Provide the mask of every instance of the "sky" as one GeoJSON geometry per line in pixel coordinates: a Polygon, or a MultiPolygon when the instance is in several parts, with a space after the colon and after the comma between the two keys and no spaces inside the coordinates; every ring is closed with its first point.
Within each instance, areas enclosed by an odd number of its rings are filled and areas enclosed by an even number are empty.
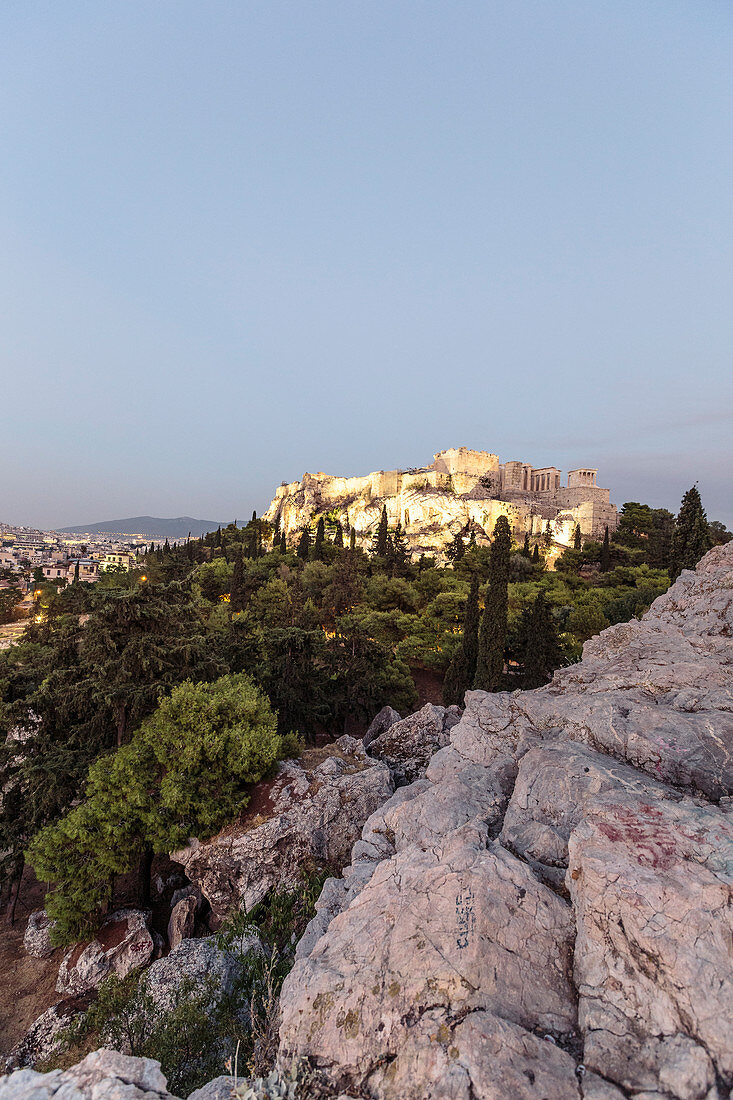
{"type": "Polygon", "coordinates": [[[320,470],[345,475],[428,464],[437,450],[464,445],[542,466],[596,466],[616,505],[634,499],[677,511],[683,491],[697,481],[709,516],[733,525],[733,64],[733,6],[726,0],[151,0],[3,0],[0,20],[0,521],[50,528],[144,514],[229,520],[265,510],[277,485],[320,470]]]}

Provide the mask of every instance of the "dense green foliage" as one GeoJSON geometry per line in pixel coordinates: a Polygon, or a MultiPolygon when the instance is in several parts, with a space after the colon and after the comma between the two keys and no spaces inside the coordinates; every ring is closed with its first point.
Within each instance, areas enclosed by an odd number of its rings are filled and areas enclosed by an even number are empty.
{"type": "MultiPolygon", "coordinates": [[[[188,818],[190,807],[128,798],[133,773],[139,773],[140,791],[163,767],[147,739],[156,722],[163,722],[174,690],[187,681],[199,685],[244,672],[271,703],[280,739],[295,734],[312,741],[360,729],[386,704],[408,713],[417,703],[416,680],[443,683],[446,701],[462,702],[466,688],[477,684],[496,690],[546,682],[554,668],[579,659],[583,642],[608,625],[640,615],[669,584],[669,565],[690,567],[709,544],[730,537],[721,524],[707,524],[696,490],[689,491],[677,522],[671,513],[633,502],[624,505],[618,531],[601,542],[581,540],[558,558],[555,571],[546,571],[544,534],[513,548],[505,521],[498,521],[491,547],[476,545],[475,531],[458,534],[452,564],[439,568],[433,558],[410,562],[401,529],[390,530],[384,510],[369,553],[356,548],[354,529],[343,530],[333,514],[292,539],[289,547],[283,530],[254,516],[242,529],[233,524],[185,544],[152,547],[131,574],[108,574],[96,585],[72,584],[60,592],[46,583],[35,603],[40,621],[32,623],[22,642],[0,654],[0,885],[6,890],[19,878],[25,852],[39,831],[64,818],[57,837],[68,871],[79,859],[73,836],[60,839],[71,826],[81,835],[99,827],[98,810],[106,798],[130,803],[115,830],[135,856],[174,842],[176,831],[205,831],[218,826],[208,817],[188,818]],[[89,797],[70,809],[85,788],[89,797]]],[[[185,754],[183,743],[165,733],[159,737],[174,762],[182,752],[183,769],[192,790],[210,791],[225,757],[185,754]]],[[[92,909],[106,899],[110,875],[118,873],[115,853],[99,854],[99,880],[88,886],[92,909]]],[[[51,841],[33,845],[48,876],[66,882],[64,868],[54,866],[51,841]]],[[[227,795],[225,785],[221,816],[232,812],[239,794],[227,795]]],[[[95,876],[87,869],[79,873],[79,895],[95,876]]],[[[175,698],[181,706],[193,689],[189,683],[175,698]]],[[[247,784],[235,767],[234,784],[247,784]]]]}
{"type": "Polygon", "coordinates": [[[74,941],[93,926],[95,917],[110,898],[112,877],[128,872],[140,862],[146,848],[155,853],[167,853],[186,843],[189,837],[207,837],[236,816],[248,801],[247,788],[267,774],[286,748],[276,730],[276,720],[265,697],[244,674],[226,676],[208,684],[180,684],[136,730],[128,744],[97,759],[90,767],[82,801],[56,822],[45,827],[32,840],[27,853],[39,879],[53,885],[46,899],[47,912],[58,922],[54,933],[59,941],[74,941]]]}

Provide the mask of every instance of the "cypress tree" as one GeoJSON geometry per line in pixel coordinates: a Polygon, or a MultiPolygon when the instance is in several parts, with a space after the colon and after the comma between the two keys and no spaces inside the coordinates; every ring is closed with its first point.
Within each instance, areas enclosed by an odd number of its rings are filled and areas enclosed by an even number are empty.
{"type": "Polygon", "coordinates": [[[711,542],[708,524],[698,489],[695,485],[686,492],[683,498],[673,534],[670,568],[670,578],[674,582],[684,569],[692,570],[711,547],[711,542]]]}
{"type": "MultiPolygon", "coordinates": [[[[222,539],[221,532],[221,526],[219,526],[215,534],[214,542],[214,546],[218,548],[221,546],[222,539]]],[[[166,540],[166,546],[167,544],[167,538],[166,540]]]]}
{"type": "Polygon", "coordinates": [[[478,653],[480,616],[479,609],[479,584],[478,575],[474,573],[471,580],[471,585],[464,612],[463,637],[447,669],[443,685],[443,700],[445,707],[455,704],[463,705],[466,691],[472,686],[475,677],[478,653]]]}
{"type": "Polygon", "coordinates": [[[356,531],[352,526],[350,534],[350,550],[354,551],[356,548],[356,531]]]}
{"type": "Polygon", "coordinates": [[[303,531],[300,537],[297,548],[297,556],[303,560],[308,560],[310,555],[311,543],[311,538],[309,529],[306,527],[303,531]]]}
{"type": "Polygon", "coordinates": [[[323,549],[325,534],[325,520],[323,516],[321,516],[318,521],[316,529],[315,539],[313,547],[313,559],[320,561],[323,557],[323,549]]]}
{"type": "Polygon", "coordinates": [[[373,551],[377,556],[386,557],[389,547],[388,522],[386,505],[383,506],[378,529],[373,546],[373,551]]]}
{"type": "Polygon", "coordinates": [[[522,632],[524,636],[524,660],[523,689],[531,689],[541,686],[549,681],[555,668],[559,665],[560,655],[557,628],[549,606],[543,592],[539,592],[531,607],[522,612],[522,632]]]}
{"type": "Polygon", "coordinates": [[[538,564],[540,561],[540,557],[538,545],[536,542],[534,546],[531,557],[532,564],[538,564]]]}
{"type": "Polygon", "coordinates": [[[576,524],[574,534],[573,544],[573,548],[577,551],[582,551],[582,538],[580,526],[577,522],[576,524]]]}
{"type": "Polygon", "coordinates": [[[398,522],[394,535],[390,541],[389,554],[391,560],[391,564],[400,568],[405,566],[409,559],[409,553],[401,523],[398,522]]]}
{"type": "Polygon", "coordinates": [[[521,552],[527,559],[531,558],[530,540],[529,533],[525,533],[523,547],[521,552]]]}
{"type": "Polygon", "coordinates": [[[545,529],[542,537],[544,546],[549,549],[552,546],[553,538],[552,530],[549,518],[546,522],[545,529]]]}
{"type": "Polygon", "coordinates": [[[279,549],[281,554],[286,554],[287,550],[286,536],[284,531],[282,531],[280,536],[279,549]]]}
{"type": "Polygon", "coordinates": [[[504,653],[507,632],[509,563],[511,548],[511,534],[507,518],[501,515],[496,522],[490,556],[489,573],[489,586],[479,634],[478,651],[474,687],[488,691],[495,691],[500,687],[504,669],[504,653]]]}
{"type": "Polygon", "coordinates": [[[244,609],[245,596],[244,587],[244,571],[242,550],[241,546],[236,546],[234,550],[234,563],[230,594],[230,609],[232,613],[238,613],[244,609]]]}
{"type": "Polygon", "coordinates": [[[600,556],[600,571],[604,573],[610,571],[610,546],[609,529],[606,525],[600,556]]]}
{"type": "Polygon", "coordinates": [[[343,536],[343,530],[340,523],[337,520],[336,527],[333,542],[334,547],[338,549],[342,549],[344,545],[343,536]]]}
{"type": "Polygon", "coordinates": [[[454,565],[458,562],[462,560],[465,555],[465,545],[459,532],[453,538],[451,542],[447,547],[445,552],[448,560],[452,561],[454,565]]]}
{"type": "Polygon", "coordinates": [[[273,536],[272,540],[273,548],[277,548],[279,546],[281,535],[280,520],[279,513],[275,522],[273,532],[273,536]]]}

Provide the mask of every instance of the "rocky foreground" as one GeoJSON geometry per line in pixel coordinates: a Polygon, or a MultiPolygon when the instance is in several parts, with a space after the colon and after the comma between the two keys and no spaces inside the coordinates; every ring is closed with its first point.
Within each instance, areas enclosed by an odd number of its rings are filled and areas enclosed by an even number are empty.
{"type": "MultiPolygon", "coordinates": [[[[280,1064],[284,1070],[303,1057],[319,1067],[337,1096],[416,1100],[727,1100],[733,1083],[733,816],[733,544],[710,551],[695,574],[685,573],[641,620],[610,628],[585,646],[583,663],[562,671],[542,690],[510,694],[469,693],[461,721],[442,711],[421,739],[418,722],[388,715],[366,748],[402,784],[368,818],[341,879],[328,879],[281,995],[280,1064]]],[[[66,1073],[40,1075],[27,1068],[0,1081],[0,1098],[168,1095],[156,1064],[99,1051],[66,1073]]],[[[233,1082],[218,1079],[210,1095],[225,1095],[233,1082]]],[[[192,878],[207,892],[206,868],[192,878]]],[[[392,786],[378,773],[386,796],[392,786]]],[[[365,770],[354,773],[363,788],[365,770]]]]}

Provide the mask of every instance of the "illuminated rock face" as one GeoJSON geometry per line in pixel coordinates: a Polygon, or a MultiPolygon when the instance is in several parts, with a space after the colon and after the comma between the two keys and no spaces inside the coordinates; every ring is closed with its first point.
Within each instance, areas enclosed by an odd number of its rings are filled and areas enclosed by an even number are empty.
{"type": "Polygon", "coordinates": [[[501,464],[495,454],[461,447],[439,452],[430,466],[406,470],[378,471],[362,477],[345,478],[321,473],[304,475],[302,481],[281,484],[264,518],[279,525],[290,542],[322,515],[338,520],[344,528],[355,529],[358,546],[367,543],[378,527],[383,505],[391,528],[402,524],[411,553],[440,554],[455,534],[474,532],[479,543],[488,541],[498,517],[505,516],[516,539],[543,535],[548,525],[557,548],[571,545],[577,523],[585,537],[602,538],[606,525],[611,532],[617,527],[617,512],[609,497],[609,490],[595,485],[596,470],[588,469],[570,471],[567,488],[561,485],[561,472],[554,467],[537,469],[526,463],[514,461],[501,464]]]}

